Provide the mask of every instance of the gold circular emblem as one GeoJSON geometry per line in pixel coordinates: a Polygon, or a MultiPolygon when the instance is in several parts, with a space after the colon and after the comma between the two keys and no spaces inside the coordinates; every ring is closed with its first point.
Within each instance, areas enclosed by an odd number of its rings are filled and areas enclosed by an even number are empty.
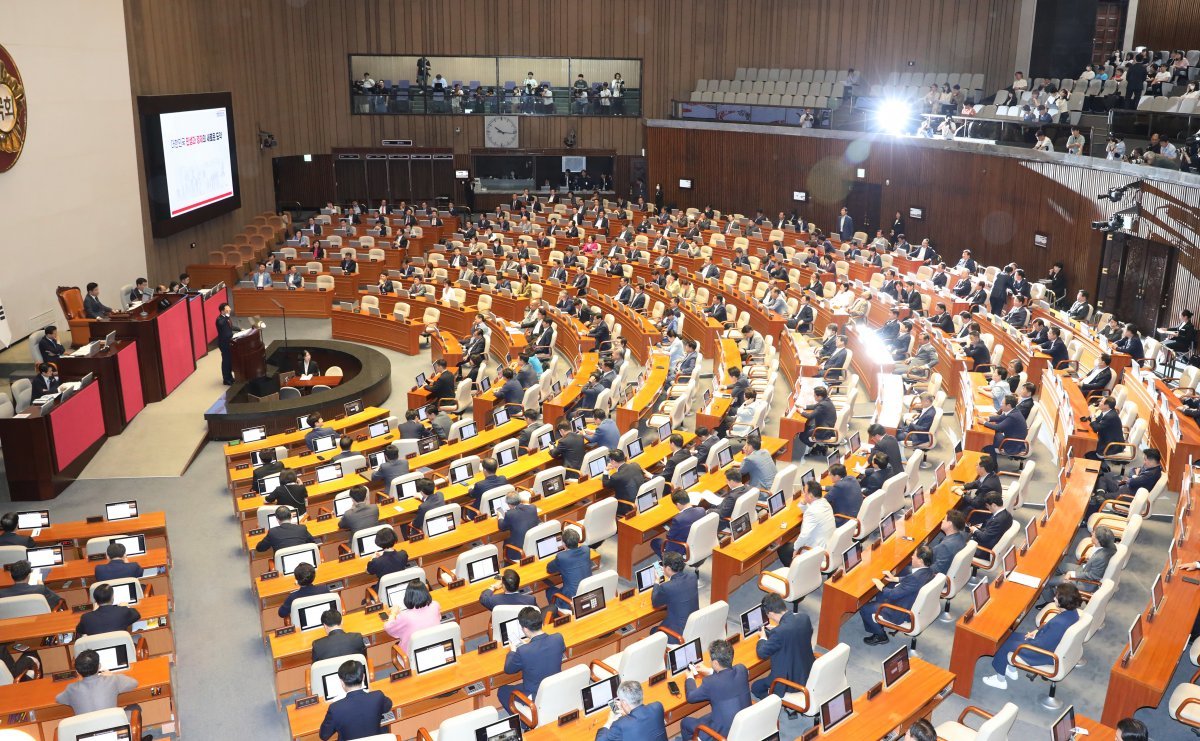
{"type": "Polygon", "coordinates": [[[27,134],[27,102],[24,88],[19,71],[7,50],[0,46],[0,172],[5,172],[14,166],[22,151],[27,134]]]}

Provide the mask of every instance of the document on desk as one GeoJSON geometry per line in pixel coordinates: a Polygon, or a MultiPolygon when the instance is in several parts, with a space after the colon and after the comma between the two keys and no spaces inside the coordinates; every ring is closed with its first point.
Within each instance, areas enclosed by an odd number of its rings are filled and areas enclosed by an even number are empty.
{"type": "Polygon", "coordinates": [[[253,328],[244,329],[234,334],[233,339],[237,339],[245,336],[252,332],[253,328]]]}
{"type": "Polygon", "coordinates": [[[722,504],[723,498],[716,495],[709,491],[701,491],[699,492],[688,492],[689,500],[692,506],[696,506],[702,502],[706,502],[714,506],[718,506],[722,504]]]}
{"type": "Polygon", "coordinates": [[[1041,587],[1041,581],[1035,577],[1015,570],[1008,575],[1009,581],[1035,589],[1041,587]]]}
{"type": "Polygon", "coordinates": [[[300,380],[304,381],[308,381],[312,379],[314,375],[310,374],[304,374],[300,376],[300,380]]]}

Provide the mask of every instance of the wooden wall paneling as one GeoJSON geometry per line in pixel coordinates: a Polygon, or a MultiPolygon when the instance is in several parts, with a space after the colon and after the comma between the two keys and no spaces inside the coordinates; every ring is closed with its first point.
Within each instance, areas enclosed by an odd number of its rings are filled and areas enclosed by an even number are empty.
{"type": "Polygon", "coordinates": [[[1137,7],[1134,36],[1135,45],[1147,47],[1156,51],[1181,49],[1188,50],[1200,47],[1200,13],[1194,0],[1139,0],[1137,7]]]}

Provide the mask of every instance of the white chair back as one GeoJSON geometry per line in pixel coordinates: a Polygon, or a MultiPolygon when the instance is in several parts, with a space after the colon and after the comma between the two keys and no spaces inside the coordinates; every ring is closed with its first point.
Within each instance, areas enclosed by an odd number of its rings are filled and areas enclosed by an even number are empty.
{"type": "Polygon", "coordinates": [[[309,669],[309,693],[323,699],[329,703],[336,702],[346,696],[346,691],[338,675],[338,670],[343,663],[350,661],[362,664],[365,670],[367,666],[366,658],[360,654],[347,654],[340,656],[332,657],[314,662],[309,669]]]}
{"type": "Polygon", "coordinates": [[[658,632],[636,642],[625,648],[620,654],[619,665],[614,667],[623,681],[648,682],[649,678],[665,668],[665,656],[668,640],[667,633],[658,632]]]}
{"type": "Polygon", "coordinates": [[[393,572],[382,577],[378,583],[378,596],[380,601],[387,608],[397,607],[405,610],[403,599],[409,583],[416,580],[425,581],[425,571],[419,566],[413,566],[397,572],[393,572]]]}
{"type": "Polygon", "coordinates": [[[719,523],[719,514],[714,511],[705,515],[695,522],[690,530],[687,538],[688,560],[688,565],[695,567],[702,562],[710,557],[717,544],[717,538],[719,523]]]}
{"type": "Polygon", "coordinates": [[[591,682],[591,676],[587,664],[578,664],[547,678],[543,681],[534,700],[536,707],[536,728],[557,722],[559,717],[574,710],[582,710],[582,692],[591,682]]]}
{"type": "Polygon", "coordinates": [[[81,738],[110,729],[130,725],[129,719],[122,708],[116,707],[77,715],[62,720],[57,727],[55,734],[56,741],[77,741],[81,738]]]}
{"type": "Polygon", "coordinates": [[[782,703],[781,698],[772,694],[740,711],[734,716],[727,738],[732,739],[766,739],[779,731],[778,718],[782,703]]]}
{"type": "Polygon", "coordinates": [[[729,611],[729,604],[722,600],[701,608],[689,616],[682,635],[685,643],[699,638],[702,647],[707,648],[714,640],[725,639],[727,632],[726,624],[729,611]]]}
{"type": "Polygon", "coordinates": [[[583,535],[587,546],[594,547],[616,535],[617,529],[618,500],[612,497],[607,497],[588,506],[582,523],[585,531],[583,535]]]}
{"type": "Polygon", "coordinates": [[[46,614],[51,612],[49,605],[45,597],[40,594],[31,594],[0,598],[0,620],[46,614]]]}

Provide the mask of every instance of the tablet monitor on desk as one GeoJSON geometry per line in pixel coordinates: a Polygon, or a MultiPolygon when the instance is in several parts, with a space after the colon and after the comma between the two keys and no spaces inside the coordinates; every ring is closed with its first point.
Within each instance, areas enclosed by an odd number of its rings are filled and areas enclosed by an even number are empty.
{"type": "MultiPolygon", "coordinates": [[[[103,341],[105,348],[111,348],[116,344],[117,334],[116,330],[111,332],[107,333],[103,341]]],[[[89,373],[88,375],[84,377],[84,382],[86,382],[92,374],[89,373]]]]}
{"type": "Polygon", "coordinates": [[[374,438],[383,436],[389,433],[390,429],[389,423],[385,420],[381,420],[370,424],[368,428],[368,434],[370,438],[374,438]]]}
{"type": "Polygon", "coordinates": [[[734,540],[738,539],[750,531],[751,528],[750,517],[748,513],[738,517],[731,522],[731,532],[734,540]]]}
{"type": "Polygon", "coordinates": [[[670,420],[660,425],[658,432],[660,440],[667,440],[672,433],[672,426],[670,420]]]}
{"type": "Polygon", "coordinates": [[[590,715],[609,706],[609,702],[615,698],[620,679],[619,675],[614,675],[582,688],[582,696],[584,715],[590,715]]]}
{"type": "Polygon", "coordinates": [[[417,673],[422,674],[455,663],[456,659],[456,649],[453,640],[447,640],[414,650],[412,654],[417,673]]]}
{"type": "Polygon", "coordinates": [[[315,568],[317,565],[317,557],[315,551],[311,550],[306,550],[294,553],[285,554],[279,558],[279,568],[283,575],[291,575],[301,563],[307,563],[315,568]]]}
{"type": "Polygon", "coordinates": [[[138,602],[136,585],[130,582],[112,584],[113,592],[113,596],[112,603],[119,605],[132,605],[138,602]]]}
{"type": "Polygon", "coordinates": [[[556,396],[561,392],[562,388],[562,383],[559,381],[555,381],[552,385],[551,397],[556,396]]]}
{"type": "MultiPolygon", "coordinates": [[[[334,671],[321,677],[322,681],[323,695],[325,700],[331,703],[341,699],[347,694],[347,692],[337,672],[334,671]]],[[[364,672],[363,683],[360,687],[352,688],[353,689],[366,689],[369,684],[369,678],[368,674],[364,672]]]]}
{"type": "Polygon", "coordinates": [[[664,573],[662,567],[661,562],[657,561],[635,572],[635,582],[639,593],[647,590],[659,583],[664,573]]]}
{"type": "Polygon", "coordinates": [[[979,614],[990,599],[990,589],[989,582],[985,579],[972,589],[972,603],[976,614],[979,614]]]}
{"type": "Polygon", "coordinates": [[[462,426],[459,430],[459,441],[465,441],[477,436],[477,427],[473,421],[462,426]]]}
{"type": "Polygon", "coordinates": [[[386,455],[384,451],[377,451],[367,455],[368,465],[372,468],[378,468],[383,465],[386,460],[386,455]]]}
{"type": "Polygon", "coordinates": [[[338,437],[334,435],[324,435],[313,440],[313,453],[320,453],[332,450],[337,447],[338,437]]]}
{"type": "Polygon", "coordinates": [[[1015,546],[1010,546],[1003,556],[1003,570],[1005,575],[1011,574],[1015,570],[1017,563],[1017,550],[1015,546]]]}
{"type": "Polygon", "coordinates": [[[1061,716],[1057,719],[1051,728],[1051,741],[1071,741],[1076,738],[1075,731],[1075,712],[1073,706],[1068,706],[1061,716]]]}
{"type": "Polygon", "coordinates": [[[123,502],[106,503],[105,508],[107,521],[117,521],[129,519],[133,519],[138,517],[138,506],[136,500],[131,500],[123,502]]]}
{"type": "Polygon", "coordinates": [[[565,486],[565,482],[564,475],[560,473],[545,479],[542,483],[542,490],[543,496],[550,496],[558,493],[564,490],[565,486]]]}
{"type": "Polygon", "coordinates": [[[313,605],[302,608],[298,611],[299,627],[302,632],[323,627],[321,620],[322,615],[327,611],[333,609],[338,609],[337,599],[331,597],[330,599],[313,605]]]}
{"type": "Polygon", "coordinates": [[[639,514],[646,512],[658,503],[658,493],[656,489],[652,489],[642,493],[637,496],[636,501],[637,510],[639,514]]]}
{"type": "Polygon", "coordinates": [[[540,538],[535,541],[535,551],[538,559],[542,559],[547,558],[564,549],[560,532],[540,538]]]}
{"type": "Polygon", "coordinates": [[[509,447],[501,450],[497,456],[497,463],[499,467],[507,466],[515,462],[517,458],[516,448],[509,447]]]}
{"type": "Polygon", "coordinates": [[[466,463],[450,467],[449,477],[452,484],[459,484],[469,480],[472,476],[472,467],[470,463],[466,463]]]}
{"type": "Polygon", "coordinates": [[[343,474],[342,467],[338,462],[334,464],[323,466],[316,469],[316,476],[318,483],[324,483],[342,478],[343,474]]]}
{"type": "Polygon", "coordinates": [[[418,440],[418,452],[422,454],[426,454],[438,449],[440,442],[436,435],[429,435],[418,440]]]}
{"type": "Polygon", "coordinates": [[[885,541],[895,533],[896,529],[896,514],[894,513],[883,518],[880,524],[880,541],[885,541]]]}
{"type": "Polygon", "coordinates": [[[126,556],[137,556],[146,554],[146,540],[144,534],[133,534],[135,535],[113,537],[110,541],[119,543],[126,548],[126,556]]]}
{"type": "Polygon", "coordinates": [[[627,458],[629,459],[633,459],[642,453],[643,447],[641,441],[638,439],[633,439],[626,448],[627,458]]]}
{"type": "Polygon", "coordinates": [[[131,737],[131,731],[130,727],[127,723],[126,725],[116,726],[105,729],[76,735],[77,741],[130,741],[131,737]]]}
{"type": "Polygon", "coordinates": [[[524,637],[519,618],[513,618],[499,623],[499,641],[503,645],[515,648],[515,644],[524,637]]]}
{"type": "Polygon", "coordinates": [[[17,513],[17,524],[16,529],[21,530],[30,530],[44,528],[50,525],[49,510],[39,510],[37,511],[25,511],[17,513]]]}
{"type": "Polygon", "coordinates": [[[475,741],[522,741],[523,733],[518,716],[511,715],[506,718],[486,726],[475,731],[475,741]]]}
{"type": "Polygon", "coordinates": [[[842,555],[844,573],[848,573],[850,571],[862,561],[862,552],[863,548],[861,543],[856,543],[844,551],[842,555]]]}
{"type": "Polygon", "coordinates": [[[99,656],[101,671],[117,671],[129,668],[129,660],[127,646],[123,644],[94,649],[99,656]]]}
{"type": "Polygon", "coordinates": [[[572,429],[576,432],[582,432],[586,425],[584,417],[581,415],[577,415],[571,419],[572,429]]]}
{"type": "Polygon", "coordinates": [[[507,408],[502,407],[493,411],[493,426],[498,427],[509,421],[509,416],[507,408]]]}
{"type": "Polygon", "coordinates": [[[927,500],[924,486],[918,488],[912,493],[913,512],[916,513],[923,507],[927,500]]]}
{"type": "Polygon", "coordinates": [[[573,612],[576,619],[580,619],[599,611],[605,607],[605,599],[603,587],[599,587],[580,594],[573,598],[572,602],[573,606],[573,612]]]}
{"type": "Polygon", "coordinates": [[[431,403],[417,408],[417,413],[419,421],[426,421],[432,416],[436,416],[437,412],[436,405],[431,403]]]}
{"type": "Polygon", "coordinates": [[[827,456],[827,469],[837,464],[841,463],[842,459],[841,455],[838,451],[834,451],[827,456]]]}
{"type": "Polygon", "coordinates": [[[376,543],[376,532],[373,531],[357,537],[357,548],[359,556],[368,556],[373,554],[382,550],[376,543]]]}
{"type": "Polygon", "coordinates": [[[939,464],[935,470],[935,477],[937,485],[940,486],[945,480],[947,476],[947,468],[945,463],[939,464]]]}
{"type": "Polygon", "coordinates": [[[767,505],[769,514],[773,516],[782,510],[785,505],[785,498],[784,491],[780,490],[768,498],[767,505]]]}
{"type": "Polygon", "coordinates": [[[336,518],[340,518],[353,507],[354,503],[347,492],[337,496],[333,501],[334,514],[336,518]]]}
{"type": "Polygon", "coordinates": [[[807,484],[810,482],[816,481],[815,469],[809,469],[801,476],[800,487],[802,489],[806,488],[807,484]]]}
{"type": "Polygon", "coordinates": [[[703,658],[700,639],[698,638],[668,650],[668,665],[672,674],[677,674],[685,671],[693,664],[699,663],[703,658]]]}
{"type": "Polygon", "coordinates": [[[733,454],[731,447],[727,445],[719,449],[717,455],[717,465],[722,468],[728,465],[732,462],[733,454]]]}
{"type": "Polygon", "coordinates": [[[758,605],[741,614],[741,624],[743,637],[748,638],[767,624],[767,618],[765,609],[762,605],[758,605]]]}
{"type": "Polygon", "coordinates": [[[860,449],[861,445],[861,433],[855,432],[850,437],[848,443],[848,450],[850,455],[852,455],[860,449]]]}
{"type": "Polygon", "coordinates": [[[903,646],[885,659],[883,663],[883,674],[886,687],[891,687],[910,670],[909,646],[903,646]]]}
{"type": "Polygon", "coordinates": [[[694,467],[681,474],[680,483],[680,488],[688,489],[696,485],[699,478],[699,471],[694,467]]]}
{"type": "Polygon", "coordinates": [[[297,417],[297,430],[300,431],[306,430],[311,428],[308,422],[308,415],[302,415],[297,417]]]}
{"type": "Polygon", "coordinates": [[[1038,532],[1038,518],[1034,517],[1029,520],[1026,526],[1025,530],[1026,540],[1025,538],[1026,548],[1030,547],[1036,539],[1038,532]]]}
{"type": "Polygon", "coordinates": [[[598,477],[604,474],[607,467],[608,461],[607,455],[592,459],[589,463],[589,476],[593,478],[598,477]]]}
{"type": "Polygon", "coordinates": [[[537,443],[537,449],[546,450],[550,449],[553,443],[553,435],[551,431],[546,431],[539,436],[537,443]]]}
{"type": "Polygon", "coordinates": [[[827,732],[853,713],[853,701],[850,687],[846,689],[839,694],[833,697],[822,705],[820,710],[822,731],[827,732]]]}
{"type": "Polygon", "coordinates": [[[30,548],[26,550],[26,559],[32,568],[49,568],[62,565],[64,561],[63,550],[61,545],[30,548]]]}
{"type": "Polygon", "coordinates": [[[260,484],[260,492],[258,493],[265,494],[270,493],[280,486],[281,478],[281,474],[272,474],[261,479],[260,484]]]}
{"type": "Polygon", "coordinates": [[[251,443],[261,441],[267,437],[264,426],[257,426],[259,427],[244,428],[241,433],[242,439],[244,443],[251,443]]]}
{"type": "Polygon", "coordinates": [[[415,381],[415,385],[419,388],[424,387],[427,383],[427,378],[425,373],[421,373],[416,376],[415,381]]]}
{"type": "Polygon", "coordinates": [[[433,518],[426,518],[425,523],[425,529],[428,536],[432,537],[444,534],[453,531],[456,527],[456,525],[453,513],[449,513],[433,518]]]}
{"type": "Polygon", "coordinates": [[[468,582],[475,583],[498,575],[498,555],[491,555],[484,558],[473,561],[466,564],[467,576],[468,582]]]}

